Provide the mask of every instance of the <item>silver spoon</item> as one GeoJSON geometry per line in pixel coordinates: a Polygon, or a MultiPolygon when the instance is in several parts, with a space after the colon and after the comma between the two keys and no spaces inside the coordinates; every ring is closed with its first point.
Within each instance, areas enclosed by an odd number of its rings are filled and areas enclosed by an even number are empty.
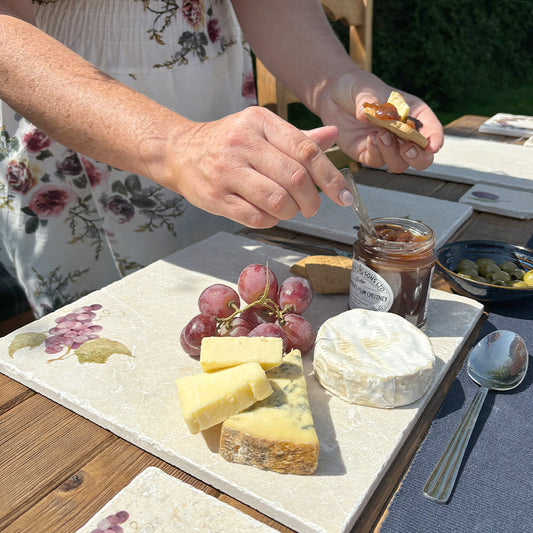
{"type": "Polygon", "coordinates": [[[356,185],[352,172],[347,167],[340,170],[343,175],[348,185],[354,199],[352,207],[365,231],[374,238],[378,238],[375,228],[368,214],[356,185]]]}
{"type": "Polygon", "coordinates": [[[528,366],[528,351],[523,339],[516,333],[504,330],[498,330],[487,334],[472,350],[467,361],[467,373],[480,386],[469,408],[442,456],[426,483],[423,490],[424,495],[430,499],[439,503],[446,503],[451,493],[469,440],[488,390],[501,391],[508,391],[518,386],[523,380],[526,374],[528,366]]]}

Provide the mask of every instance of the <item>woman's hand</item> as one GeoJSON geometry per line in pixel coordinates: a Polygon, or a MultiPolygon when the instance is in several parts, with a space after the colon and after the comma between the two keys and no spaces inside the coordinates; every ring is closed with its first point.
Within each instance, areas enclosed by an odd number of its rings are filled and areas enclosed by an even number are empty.
{"type": "Polygon", "coordinates": [[[304,133],[263,107],[251,107],[213,122],[191,124],[187,133],[181,128],[175,143],[170,143],[164,161],[166,179],[153,175],[155,180],[183,195],[193,204],[202,209],[217,215],[221,215],[253,228],[264,228],[273,226],[280,220],[290,219],[300,211],[304,217],[315,216],[321,202],[317,186],[338,205],[345,206],[351,204],[351,197],[341,174],[330,161],[323,151],[336,141],[337,127],[330,126],[304,133]]]}
{"type": "Polygon", "coordinates": [[[348,155],[365,165],[378,168],[385,165],[390,172],[401,173],[410,166],[420,170],[427,168],[433,162],[433,156],[441,147],[444,139],[442,125],[428,106],[419,98],[401,91],[410,108],[410,115],[420,120],[424,124],[420,132],[430,141],[425,150],[414,143],[401,140],[385,129],[370,124],[364,114],[362,107],[365,102],[385,102],[393,89],[375,76],[362,70],[345,75],[334,81],[329,89],[323,93],[319,114],[325,124],[336,124],[339,129],[338,146],[348,155]]]}

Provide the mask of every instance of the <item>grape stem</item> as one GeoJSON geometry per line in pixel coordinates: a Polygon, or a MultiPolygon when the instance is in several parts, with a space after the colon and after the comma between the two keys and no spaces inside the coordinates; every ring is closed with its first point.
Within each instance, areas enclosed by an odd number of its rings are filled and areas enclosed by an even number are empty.
{"type": "Polygon", "coordinates": [[[71,350],[71,346],[68,346],[68,348],[66,352],[60,356],[56,358],[47,360],[47,363],[54,362],[56,361],[65,359],[69,354],[71,350]]]}
{"type": "Polygon", "coordinates": [[[283,315],[291,310],[292,306],[288,305],[282,309],[272,300],[268,296],[270,285],[268,262],[266,263],[266,283],[264,291],[260,298],[255,301],[248,304],[241,308],[237,307],[233,301],[230,306],[236,310],[229,316],[225,318],[216,318],[217,325],[216,328],[218,332],[224,324],[229,331],[233,328],[232,323],[234,318],[239,314],[255,306],[260,306],[269,310],[271,314],[275,315],[281,324],[283,321],[283,315]]]}

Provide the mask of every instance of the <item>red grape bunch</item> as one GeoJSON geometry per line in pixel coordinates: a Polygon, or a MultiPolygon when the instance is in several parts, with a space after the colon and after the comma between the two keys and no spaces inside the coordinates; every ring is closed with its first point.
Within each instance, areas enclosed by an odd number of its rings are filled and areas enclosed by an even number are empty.
{"type": "Polygon", "coordinates": [[[266,266],[259,264],[251,264],[244,268],[240,274],[237,285],[237,291],[226,285],[218,283],[209,286],[203,290],[198,299],[199,313],[188,322],[181,332],[180,339],[181,345],[185,352],[194,357],[199,357],[202,338],[213,336],[273,336],[282,338],[285,353],[297,347],[303,355],[313,347],[316,335],[312,326],[302,315],[312,302],[313,291],[308,279],[296,276],[289,277],[280,284],[272,270],[266,266]]]}

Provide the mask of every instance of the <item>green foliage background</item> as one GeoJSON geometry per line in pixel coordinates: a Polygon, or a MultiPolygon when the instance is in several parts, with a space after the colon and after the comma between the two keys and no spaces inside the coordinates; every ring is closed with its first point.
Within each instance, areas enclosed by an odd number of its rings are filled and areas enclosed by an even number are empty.
{"type": "Polygon", "coordinates": [[[373,51],[373,72],[392,85],[422,97],[430,105],[438,111],[451,111],[458,106],[462,109],[466,102],[475,103],[479,97],[484,98],[490,93],[504,97],[506,90],[514,90],[521,86],[529,87],[529,112],[533,113],[533,0],[374,0],[373,51]]]}
{"type": "MultiPolygon", "coordinates": [[[[395,88],[415,94],[425,100],[434,110],[444,125],[464,114],[492,115],[498,112],[533,115],[533,0],[374,0],[373,29],[373,72],[395,88]]],[[[309,129],[320,125],[320,120],[299,104],[290,104],[288,120],[300,127],[309,129]]],[[[332,25],[340,40],[348,47],[348,28],[338,21],[332,25]]]]}

